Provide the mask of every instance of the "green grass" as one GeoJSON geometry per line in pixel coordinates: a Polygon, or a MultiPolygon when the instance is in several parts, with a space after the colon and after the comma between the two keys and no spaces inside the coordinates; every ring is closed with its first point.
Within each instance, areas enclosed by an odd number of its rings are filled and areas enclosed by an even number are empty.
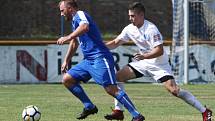
{"type": "MultiPolygon", "coordinates": [[[[38,84],[34,85],[0,85],[0,121],[21,121],[21,114],[23,109],[28,105],[32,104],[38,106],[42,114],[41,121],[76,121],[75,117],[83,108],[81,103],[65,89],[63,85],[59,84],[38,84]]],[[[128,83],[125,87],[128,94],[131,98],[135,104],[138,110],[146,117],[146,121],[201,121],[202,119],[201,114],[195,109],[184,103],[184,102],[168,93],[167,92],[162,85],[157,85],[138,83],[132,84],[128,83]]],[[[104,91],[100,86],[93,84],[83,84],[84,89],[85,89],[92,101],[96,104],[99,109],[99,113],[95,115],[90,116],[83,121],[105,121],[103,117],[106,114],[111,112],[110,107],[113,106],[113,99],[107,94],[104,91]]],[[[207,104],[212,110],[215,110],[215,85],[213,84],[207,85],[190,85],[182,86],[182,88],[186,89],[192,92],[203,104],[207,104]]],[[[125,121],[130,121],[131,117],[129,113],[125,110],[125,121]]]]}

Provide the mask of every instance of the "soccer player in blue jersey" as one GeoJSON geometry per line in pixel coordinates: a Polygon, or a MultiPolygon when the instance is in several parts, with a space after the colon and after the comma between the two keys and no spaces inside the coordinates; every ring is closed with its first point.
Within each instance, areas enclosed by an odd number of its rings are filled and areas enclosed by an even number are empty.
{"type": "Polygon", "coordinates": [[[132,116],[132,121],[143,121],[144,117],[138,112],[133,104],[127,95],[124,91],[119,89],[116,84],[116,78],[114,68],[114,61],[111,53],[102,41],[100,33],[96,25],[90,16],[85,12],[78,9],[78,6],[75,0],[62,0],[59,4],[60,12],[61,10],[61,15],[65,16],[65,20],[71,21],[73,32],[66,36],[62,37],[57,40],[57,44],[63,44],[66,42],[70,41],[69,47],[67,52],[63,63],[61,68],[64,73],[63,77],[62,82],[68,90],[82,102],[84,106],[83,112],[79,115],[78,115],[77,119],[84,119],[89,115],[97,113],[98,111],[97,107],[93,104],[80,85],[80,81],[86,82],[90,79],[93,78],[97,84],[103,86],[106,92],[117,99],[121,103],[123,104],[125,108],[129,111],[132,116]],[[84,59],[78,64],[73,67],[67,71],[67,66],[69,61],[72,57],[76,51],[79,44],[84,55],[84,59]]]}

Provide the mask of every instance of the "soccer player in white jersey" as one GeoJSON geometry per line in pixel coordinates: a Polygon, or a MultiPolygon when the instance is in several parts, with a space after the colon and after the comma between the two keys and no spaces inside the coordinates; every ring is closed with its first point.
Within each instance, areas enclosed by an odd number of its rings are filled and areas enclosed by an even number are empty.
{"type": "MultiPolygon", "coordinates": [[[[200,111],[203,117],[203,121],[211,121],[212,111],[203,106],[190,92],[182,89],[177,85],[175,81],[168,61],[168,57],[163,48],[163,44],[162,35],[154,24],[144,19],[145,11],[144,5],[139,2],[133,2],[129,7],[128,11],[129,19],[131,23],[123,29],[120,35],[115,39],[106,43],[106,46],[110,49],[114,49],[130,40],[134,42],[139,49],[139,53],[134,54],[135,61],[131,62],[127,65],[125,65],[122,69],[117,72],[117,80],[120,82],[124,82],[130,79],[138,78],[144,76],[150,76],[158,82],[163,83],[166,89],[175,96],[183,100],[187,103],[194,107],[199,111],[200,111]]],[[[106,120],[123,120],[124,117],[122,109],[120,105],[116,100],[115,108],[112,113],[105,116],[106,120]]],[[[122,84],[120,84],[122,88],[123,90],[122,84]]]]}
{"type": "Polygon", "coordinates": [[[67,89],[76,97],[83,103],[84,107],[83,111],[77,117],[77,119],[85,119],[89,115],[97,113],[98,111],[97,107],[93,103],[87,95],[83,89],[80,84],[81,81],[87,83],[92,77],[96,83],[102,86],[108,94],[116,98],[119,102],[123,104],[125,108],[129,111],[132,117],[132,121],[143,121],[144,117],[138,112],[132,102],[124,91],[118,88],[116,82],[116,77],[114,67],[114,60],[112,54],[102,41],[101,35],[98,28],[93,20],[90,15],[86,12],[79,9],[77,4],[75,0],[63,0],[59,3],[59,7],[61,14],[67,19],[65,20],[71,21],[73,32],[66,36],[62,37],[57,40],[57,44],[62,44],[70,41],[69,47],[67,52],[63,63],[61,67],[62,72],[64,72],[62,82],[67,89]],[[81,49],[84,56],[84,59],[79,63],[74,66],[67,71],[68,62],[72,57],[76,51],[79,44],[81,49]]]}

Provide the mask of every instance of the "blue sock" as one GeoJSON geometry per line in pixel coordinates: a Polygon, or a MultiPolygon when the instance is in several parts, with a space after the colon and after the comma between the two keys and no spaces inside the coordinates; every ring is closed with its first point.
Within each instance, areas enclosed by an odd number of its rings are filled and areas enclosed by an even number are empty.
{"type": "Polygon", "coordinates": [[[76,84],[72,86],[67,89],[74,95],[83,103],[85,108],[87,109],[91,109],[95,107],[93,103],[91,102],[89,98],[86,94],[83,89],[80,85],[81,84],[76,84]]]}
{"type": "Polygon", "coordinates": [[[137,117],[140,113],[138,112],[133,104],[127,95],[124,91],[120,90],[118,94],[118,95],[115,96],[115,97],[120,103],[124,105],[124,106],[130,113],[133,117],[137,117]]]}

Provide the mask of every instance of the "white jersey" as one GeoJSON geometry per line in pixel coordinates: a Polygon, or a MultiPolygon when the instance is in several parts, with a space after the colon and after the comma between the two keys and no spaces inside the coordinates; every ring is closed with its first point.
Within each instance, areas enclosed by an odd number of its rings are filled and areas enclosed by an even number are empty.
{"type": "MultiPolygon", "coordinates": [[[[127,41],[132,40],[138,47],[140,51],[140,53],[150,52],[153,48],[161,44],[163,44],[162,35],[154,24],[146,20],[144,20],[144,24],[142,27],[138,28],[132,24],[130,24],[124,28],[120,35],[116,38],[122,41],[129,42],[127,41]]],[[[163,55],[160,56],[155,58],[150,59],[146,59],[129,63],[130,67],[131,66],[141,73],[145,76],[151,76],[156,80],[159,82],[159,78],[160,79],[165,76],[170,75],[172,76],[173,75],[168,61],[168,57],[165,51],[164,51],[163,55]]]]}
{"type": "MultiPolygon", "coordinates": [[[[138,28],[132,24],[130,24],[124,28],[120,35],[116,38],[118,39],[127,42],[130,40],[131,40],[138,46],[141,53],[149,52],[155,47],[163,43],[162,36],[158,29],[157,28],[154,24],[146,20],[144,20],[144,23],[142,27],[138,28]]],[[[155,65],[166,64],[168,63],[168,57],[165,51],[164,50],[164,54],[156,58],[150,59],[144,59],[145,62],[148,63],[155,65]]]]}

